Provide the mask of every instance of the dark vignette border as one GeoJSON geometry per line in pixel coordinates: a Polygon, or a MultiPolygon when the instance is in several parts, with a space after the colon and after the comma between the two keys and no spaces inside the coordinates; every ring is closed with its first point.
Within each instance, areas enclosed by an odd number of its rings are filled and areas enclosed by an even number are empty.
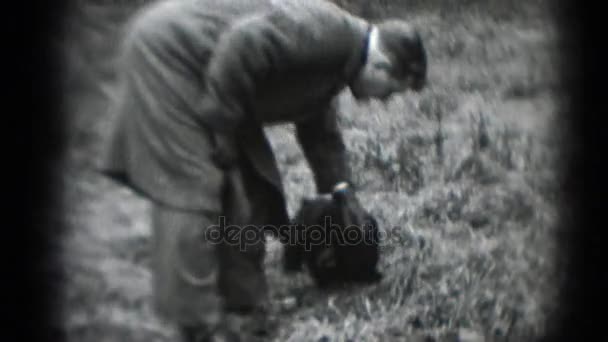
{"type": "Polygon", "coordinates": [[[559,309],[548,323],[550,333],[544,340],[549,341],[605,340],[608,335],[604,328],[605,323],[608,287],[608,272],[604,262],[606,254],[603,250],[605,218],[602,211],[605,200],[605,189],[606,171],[603,165],[602,127],[598,115],[604,112],[599,101],[605,88],[605,67],[606,55],[599,41],[605,41],[598,34],[603,35],[605,18],[597,18],[593,14],[603,14],[602,9],[593,7],[591,1],[586,3],[563,0],[555,3],[561,42],[561,82],[571,101],[562,103],[563,124],[568,138],[563,147],[567,156],[563,171],[561,207],[563,216],[558,238],[559,250],[556,263],[564,272],[563,282],[555,285],[561,289],[559,309]]]}
{"type": "Polygon", "coordinates": [[[2,269],[2,306],[3,316],[1,333],[3,341],[37,341],[42,340],[61,341],[62,337],[57,324],[59,304],[60,268],[57,262],[57,248],[53,246],[58,242],[61,225],[56,214],[61,212],[56,196],[58,192],[57,168],[60,164],[63,144],[60,83],[61,75],[59,60],[53,45],[57,41],[65,2],[55,1],[32,0],[23,2],[13,1],[3,4],[2,32],[3,36],[2,71],[4,87],[2,109],[3,113],[2,156],[4,176],[2,180],[3,208],[2,269]]]}
{"type": "MultiPolygon", "coordinates": [[[[57,170],[62,158],[63,145],[59,58],[54,47],[68,2],[31,0],[21,3],[14,1],[3,6],[5,17],[1,22],[8,42],[4,42],[3,69],[9,77],[3,80],[5,86],[4,123],[4,169],[8,173],[2,179],[8,192],[4,192],[4,230],[2,268],[3,301],[2,310],[5,318],[2,330],[5,341],[62,341],[63,337],[59,329],[60,310],[59,291],[63,275],[57,257],[57,243],[61,236],[61,223],[55,213],[61,212],[56,196],[58,192],[57,170]]],[[[605,315],[608,271],[601,262],[605,219],[598,222],[589,219],[595,214],[602,215],[605,172],[602,161],[604,154],[600,144],[602,126],[597,119],[602,110],[597,101],[605,90],[605,82],[593,83],[606,79],[604,63],[608,60],[603,51],[605,37],[594,38],[593,33],[602,35],[605,18],[592,18],[592,13],[603,14],[601,9],[584,8],[572,1],[563,0],[555,4],[562,36],[562,82],[572,101],[562,105],[565,129],[569,132],[568,161],[564,166],[563,193],[563,212],[572,213],[564,217],[559,239],[561,246],[557,262],[562,266],[566,277],[560,287],[562,291],[560,309],[548,323],[551,333],[543,340],[552,341],[598,340],[595,335],[605,333],[602,319],[605,315]]]]}

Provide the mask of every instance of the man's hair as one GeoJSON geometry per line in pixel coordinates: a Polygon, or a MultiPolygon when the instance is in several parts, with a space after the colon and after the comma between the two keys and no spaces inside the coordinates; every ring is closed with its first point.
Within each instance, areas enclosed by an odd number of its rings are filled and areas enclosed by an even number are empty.
{"type": "Polygon", "coordinates": [[[402,79],[409,75],[414,77],[417,81],[422,82],[426,79],[427,59],[426,53],[420,36],[416,29],[405,21],[392,19],[384,21],[377,24],[381,44],[385,52],[390,59],[393,66],[393,72],[396,77],[402,79]]]}

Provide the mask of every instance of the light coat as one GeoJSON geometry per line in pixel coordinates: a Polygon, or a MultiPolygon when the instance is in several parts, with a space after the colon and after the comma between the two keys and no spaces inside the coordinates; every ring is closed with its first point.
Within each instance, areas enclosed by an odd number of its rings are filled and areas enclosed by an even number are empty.
{"type": "Polygon", "coordinates": [[[243,158],[247,158],[253,169],[269,185],[267,193],[278,205],[272,221],[283,221],[287,219],[280,176],[272,150],[263,132],[262,125],[294,121],[298,139],[315,177],[318,191],[327,193],[337,181],[349,180],[350,174],[346,164],[344,144],[337,123],[337,111],[334,98],[352,79],[364,62],[368,23],[323,0],[292,1],[288,0],[183,0],[179,1],[163,1],[145,8],[133,18],[127,27],[121,51],[119,68],[121,96],[115,107],[117,123],[102,164],[103,171],[158,203],[183,210],[221,212],[225,172],[210,158],[215,149],[211,139],[214,132],[230,132],[237,138],[243,158]]]}

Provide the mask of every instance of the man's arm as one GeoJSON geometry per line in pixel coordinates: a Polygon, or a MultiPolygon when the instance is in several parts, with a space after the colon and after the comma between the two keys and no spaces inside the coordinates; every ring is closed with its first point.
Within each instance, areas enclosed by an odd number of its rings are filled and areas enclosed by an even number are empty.
{"type": "Polygon", "coordinates": [[[200,120],[203,124],[211,127],[214,132],[216,145],[215,157],[218,164],[225,168],[230,168],[238,158],[237,135],[237,127],[254,118],[246,118],[253,97],[262,80],[267,75],[278,70],[281,51],[285,49],[289,42],[286,36],[272,25],[269,14],[259,14],[245,19],[236,24],[221,36],[205,71],[205,91],[199,110],[200,120]]]}
{"type": "Polygon", "coordinates": [[[333,101],[325,112],[318,115],[304,122],[296,123],[296,136],[305,156],[314,175],[318,193],[327,193],[332,192],[334,186],[340,182],[351,182],[351,173],[347,163],[346,150],[341,133],[338,126],[336,105],[333,101]]]}
{"type": "Polygon", "coordinates": [[[296,134],[298,141],[313,172],[318,194],[325,194],[332,193],[332,198],[342,203],[345,217],[352,225],[362,225],[368,217],[372,217],[361,204],[357,197],[356,192],[352,187],[351,172],[347,162],[346,150],[341,133],[338,128],[336,104],[334,100],[327,110],[307,121],[296,124],[296,134]]]}

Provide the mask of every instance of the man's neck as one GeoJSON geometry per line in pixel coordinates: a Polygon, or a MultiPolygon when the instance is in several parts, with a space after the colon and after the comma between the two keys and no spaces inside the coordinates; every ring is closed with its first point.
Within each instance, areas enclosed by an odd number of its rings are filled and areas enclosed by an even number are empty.
{"type": "Polygon", "coordinates": [[[379,52],[381,48],[380,45],[380,41],[379,32],[378,28],[373,25],[370,25],[370,27],[368,35],[368,41],[366,49],[366,52],[367,56],[379,52]]]}

